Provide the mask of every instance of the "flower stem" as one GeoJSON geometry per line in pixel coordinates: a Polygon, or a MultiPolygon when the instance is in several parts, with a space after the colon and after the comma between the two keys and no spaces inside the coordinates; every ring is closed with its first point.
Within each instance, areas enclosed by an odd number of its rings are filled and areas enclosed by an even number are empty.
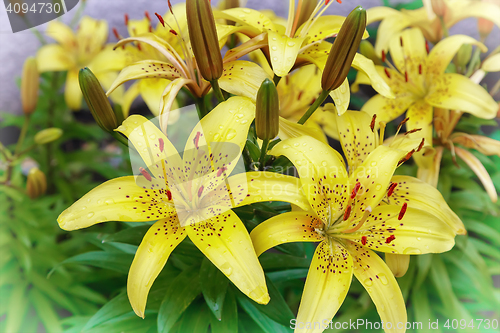
{"type": "Polygon", "coordinates": [[[198,116],[200,120],[208,113],[206,107],[205,103],[203,98],[196,98],[196,105],[198,116]]]}
{"type": "Polygon", "coordinates": [[[298,124],[304,124],[316,110],[321,104],[325,101],[329,94],[329,92],[325,90],[324,89],[320,95],[301,118],[298,122],[298,124]]]}
{"type": "Polygon", "coordinates": [[[17,142],[15,150],[15,154],[17,155],[21,148],[27,133],[28,127],[29,127],[30,117],[29,115],[25,115],[25,117],[23,125],[21,129],[21,132],[17,142]]]}
{"type": "Polygon", "coordinates": [[[269,144],[269,139],[268,139],[263,140],[263,141],[260,158],[259,161],[259,171],[264,171],[264,167],[265,159],[267,151],[269,144]]]}
{"type": "Polygon", "coordinates": [[[221,103],[225,101],[225,100],[217,80],[214,80],[210,82],[213,89],[214,93],[216,96],[219,103],[221,103]]]}

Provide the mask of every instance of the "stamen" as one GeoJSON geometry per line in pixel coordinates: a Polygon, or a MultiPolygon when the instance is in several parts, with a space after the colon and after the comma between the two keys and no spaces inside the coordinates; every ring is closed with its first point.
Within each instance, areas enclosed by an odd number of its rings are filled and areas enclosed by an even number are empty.
{"type": "Polygon", "coordinates": [[[390,184],[389,189],[387,193],[387,196],[390,197],[393,193],[398,184],[399,183],[393,182],[395,183],[391,183],[391,186],[390,184]]]}
{"type": "Polygon", "coordinates": [[[168,0],[168,6],[170,11],[173,16],[174,14],[172,8],[172,6],[170,0],[168,0]]]}
{"type": "Polygon", "coordinates": [[[405,202],[402,207],[400,213],[399,211],[398,220],[402,220],[404,216],[407,209],[407,203],[405,202]]]}
{"type": "Polygon", "coordinates": [[[202,193],[203,193],[204,187],[202,184],[201,186],[198,190],[198,197],[201,197],[202,193]]]}
{"type": "Polygon", "coordinates": [[[170,190],[167,190],[166,192],[168,200],[171,201],[172,199],[172,194],[170,190]]]}
{"type": "Polygon", "coordinates": [[[397,136],[399,132],[402,127],[409,119],[409,117],[406,118],[398,124],[397,130],[395,136],[397,136]]]}
{"type": "Polygon", "coordinates": [[[164,142],[162,138],[159,138],[159,146],[160,152],[163,152],[164,148],[164,142]]]}
{"type": "Polygon", "coordinates": [[[379,144],[383,144],[384,140],[385,131],[386,123],[384,122],[379,122],[380,129],[379,136],[380,134],[379,140],[379,144]]]}
{"type": "Polygon", "coordinates": [[[128,14],[124,14],[124,17],[125,25],[128,26],[129,21],[129,17],[128,14]]]}
{"type": "Polygon", "coordinates": [[[404,135],[406,135],[414,133],[423,130],[420,128],[415,128],[417,129],[413,129],[404,133],[404,135]]]}
{"type": "Polygon", "coordinates": [[[201,132],[197,132],[197,133],[194,139],[193,140],[193,141],[195,145],[196,149],[199,149],[199,141],[201,134],[201,132]]]}
{"type": "Polygon", "coordinates": [[[422,140],[417,149],[416,152],[418,152],[423,148],[425,140],[423,137],[422,140]]]}
{"type": "Polygon", "coordinates": [[[155,14],[159,21],[162,25],[164,27],[165,27],[165,23],[163,17],[159,14],[155,12],[155,14]]]}
{"type": "Polygon", "coordinates": [[[217,173],[217,177],[220,177],[225,170],[226,172],[227,168],[225,167],[223,167],[219,169],[217,173]]]}
{"type": "Polygon", "coordinates": [[[408,82],[408,73],[409,72],[405,71],[405,82],[408,82]]]}
{"type": "Polygon", "coordinates": [[[351,197],[349,198],[353,199],[354,199],[354,198],[357,194],[357,193],[359,190],[361,186],[360,182],[357,182],[351,194],[351,197]]]}
{"type": "Polygon", "coordinates": [[[366,245],[367,241],[367,237],[366,236],[362,236],[361,241],[362,245],[366,245]]]}
{"type": "Polygon", "coordinates": [[[392,235],[388,237],[385,242],[388,244],[392,242],[395,238],[395,237],[396,236],[392,235]]]}
{"type": "Polygon", "coordinates": [[[325,0],[325,5],[329,5],[327,4],[331,1],[329,0],[325,0]]]}
{"type": "Polygon", "coordinates": [[[430,50],[429,52],[429,45],[427,40],[425,40],[425,45],[427,54],[429,54],[430,50]]]}
{"type": "Polygon", "coordinates": [[[421,76],[422,72],[422,66],[423,65],[419,64],[419,73],[421,76]]]}
{"type": "Polygon", "coordinates": [[[384,71],[386,75],[390,80],[391,76],[387,68],[384,68],[384,71]]]}
{"type": "Polygon", "coordinates": [[[114,35],[116,39],[120,40],[121,38],[116,28],[113,27],[112,30],[114,35]]]}
{"type": "Polygon", "coordinates": [[[153,29],[151,25],[149,25],[148,29],[151,34],[153,31],[153,29]]]}
{"type": "Polygon", "coordinates": [[[144,12],[146,19],[147,17],[148,21],[149,21],[151,22],[151,18],[148,12],[149,11],[145,11],[145,14],[144,12]]]}
{"type": "Polygon", "coordinates": [[[152,179],[151,175],[149,174],[147,170],[146,170],[142,167],[140,167],[139,170],[144,177],[149,181],[153,180],[152,179]]]}
{"type": "Polygon", "coordinates": [[[172,33],[172,34],[177,36],[177,32],[173,29],[169,29],[171,30],[168,32],[172,33]]]}
{"type": "Polygon", "coordinates": [[[353,228],[348,230],[342,231],[344,233],[352,233],[360,229],[363,225],[369,216],[372,211],[372,210],[371,206],[367,206],[362,217],[359,222],[358,225],[353,228]]]}
{"type": "Polygon", "coordinates": [[[403,47],[403,40],[401,35],[400,38],[400,46],[403,47]]]}
{"type": "Polygon", "coordinates": [[[386,60],[386,54],[384,50],[382,50],[382,57],[381,58],[382,62],[385,62],[386,60]]]}
{"type": "Polygon", "coordinates": [[[404,157],[399,161],[397,166],[399,167],[402,164],[410,159],[413,154],[416,150],[414,149],[412,150],[405,155],[405,157],[404,157]]]}
{"type": "Polygon", "coordinates": [[[353,206],[349,205],[346,210],[344,214],[343,220],[345,221],[349,218],[351,211],[351,207],[353,206]]]}
{"type": "Polygon", "coordinates": [[[370,126],[372,132],[374,132],[375,123],[377,115],[375,114],[374,114],[371,121],[370,126]]]}

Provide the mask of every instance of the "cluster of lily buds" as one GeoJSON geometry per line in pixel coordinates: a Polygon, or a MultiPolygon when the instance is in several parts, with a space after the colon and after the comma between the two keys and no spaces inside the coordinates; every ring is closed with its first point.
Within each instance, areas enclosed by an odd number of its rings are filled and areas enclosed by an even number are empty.
{"type": "Polygon", "coordinates": [[[25,62],[23,68],[21,83],[21,99],[23,111],[25,115],[30,115],[35,111],[38,99],[39,81],[39,75],[37,67],[35,57],[28,57],[25,62]]]}

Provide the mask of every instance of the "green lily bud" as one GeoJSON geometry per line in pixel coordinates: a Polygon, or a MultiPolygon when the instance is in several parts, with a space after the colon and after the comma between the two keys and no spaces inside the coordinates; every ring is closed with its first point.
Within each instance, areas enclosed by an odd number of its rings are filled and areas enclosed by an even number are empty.
{"type": "Polygon", "coordinates": [[[461,68],[464,68],[469,62],[471,58],[473,48],[471,44],[463,44],[459,49],[456,56],[456,65],[461,68]]]}
{"type": "Polygon", "coordinates": [[[258,91],[256,101],[256,110],[255,125],[257,137],[263,140],[269,140],[274,138],[278,135],[279,127],[279,103],[278,92],[272,80],[265,79],[258,91]]]}
{"type": "Polygon", "coordinates": [[[79,80],[80,88],[83,94],[83,96],[97,124],[104,130],[111,133],[118,127],[118,124],[116,116],[110,104],[108,99],[99,82],[91,70],[86,67],[80,70],[79,75],[79,80]]]}
{"type": "Polygon", "coordinates": [[[225,0],[224,2],[223,0],[221,7],[224,9],[228,9],[240,7],[240,0],[225,0]]]}
{"type": "Polygon", "coordinates": [[[28,195],[32,200],[42,195],[46,192],[47,188],[47,183],[45,174],[37,168],[35,167],[29,170],[27,178],[27,182],[26,189],[28,195]]]}
{"type": "Polygon", "coordinates": [[[331,91],[339,87],[346,78],[366,27],[366,11],[359,5],[347,16],[332,46],[325,66],[321,81],[321,86],[324,91],[331,91]]]}
{"type": "Polygon", "coordinates": [[[408,269],[410,261],[410,255],[400,254],[396,254],[386,253],[385,256],[385,260],[387,265],[391,270],[394,276],[397,277],[401,277],[405,275],[408,269]]]}
{"type": "Polygon", "coordinates": [[[21,83],[21,100],[24,114],[27,115],[32,114],[36,108],[38,98],[39,82],[39,75],[37,67],[35,57],[28,57],[25,62],[23,68],[21,83]]]}
{"type": "Polygon", "coordinates": [[[202,76],[205,80],[210,81],[218,80],[222,75],[223,67],[222,60],[214,18],[211,6],[209,0],[186,0],[186,6],[187,20],[190,40],[195,58],[202,76]]]}
{"type": "Polygon", "coordinates": [[[313,12],[317,5],[317,0],[306,0],[302,2],[300,10],[298,14],[297,23],[297,28],[299,27],[308,20],[313,12]]]}
{"type": "Polygon", "coordinates": [[[383,64],[381,60],[376,54],[375,50],[372,44],[367,40],[363,40],[360,44],[359,49],[360,53],[367,58],[373,61],[375,65],[381,65],[383,64]]]}
{"type": "Polygon", "coordinates": [[[57,128],[48,128],[38,132],[34,137],[34,140],[36,144],[41,145],[49,143],[54,141],[58,139],[62,136],[63,132],[61,129],[57,128]]]}

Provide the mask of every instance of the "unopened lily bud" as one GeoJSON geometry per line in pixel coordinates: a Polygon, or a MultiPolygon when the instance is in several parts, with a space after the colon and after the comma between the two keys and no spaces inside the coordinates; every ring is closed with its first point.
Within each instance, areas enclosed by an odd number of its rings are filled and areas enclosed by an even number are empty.
{"type": "Polygon", "coordinates": [[[62,136],[63,132],[61,129],[57,128],[48,128],[38,132],[34,137],[34,139],[35,143],[39,145],[43,145],[54,141],[58,139],[62,136]]]}
{"type": "Polygon", "coordinates": [[[469,62],[471,58],[472,52],[472,45],[470,44],[463,44],[459,49],[456,56],[456,65],[462,68],[464,68],[469,62]]]}
{"type": "Polygon", "coordinates": [[[296,26],[299,27],[308,20],[313,12],[317,5],[317,0],[304,0],[301,5],[300,12],[298,13],[297,24],[296,26]]]}
{"type": "Polygon", "coordinates": [[[211,6],[209,0],[186,0],[186,6],[187,20],[190,40],[195,58],[202,76],[205,80],[210,81],[219,79],[222,75],[223,67],[222,60],[214,18],[211,6]]]}
{"type": "Polygon", "coordinates": [[[86,102],[95,120],[100,127],[107,132],[111,132],[118,127],[117,119],[106,95],[99,82],[91,70],[86,67],[80,70],[79,75],[79,82],[81,91],[86,102]]]}
{"type": "Polygon", "coordinates": [[[225,11],[225,9],[228,9],[240,7],[240,0],[226,0],[222,2],[222,7],[225,11]]]}
{"type": "Polygon", "coordinates": [[[258,91],[256,101],[256,110],[255,125],[257,137],[262,140],[269,140],[274,138],[278,135],[279,127],[279,101],[277,89],[272,81],[268,79],[265,79],[258,91]]]}
{"type": "Polygon", "coordinates": [[[391,270],[394,276],[397,277],[401,277],[405,275],[408,269],[410,261],[410,255],[400,254],[396,254],[386,253],[385,256],[385,260],[387,265],[391,270]]]}
{"type": "Polygon", "coordinates": [[[346,78],[366,27],[366,11],[359,5],[347,16],[332,46],[325,66],[321,81],[321,86],[323,90],[328,91],[334,90],[340,86],[346,78]]]}
{"type": "Polygon", "coordinates": [[[431,3],[433,11],[438,17],[444,17],[446,13],[447,9],[447,6],[444,0],[431,0],[431,3]]]}
{"type": "Polygon", "coordinates": [[[359,49],[360,53],[367,58],[373,61],[375,65],[381,65],[383,64],[381,60],[377,55],[373,46],[368,40],[362,40],[360,44],[359,49]]]}
{"type": "Polygon", "coordinates": [[[480,18],[478,20],[478,28],[480,36],[481,39],[485,39],[491,32],[494,26],[494,23],[488,19],[480,18]]]}
{"type": "Polygon", "coordinates": [[[27,186],[26,188],[28,196],[32,199],[34,199],[42,195],[46,192],[47,188],[47,182],[45,174],[37,168],[35,167],[29,170],[27,178],[27,186]]]}
{"type": "Polygon", "coordinates": [[[33,113],[36,108],[38,98],[39,82],[39,75],[37,67],[35,57],[28,57],[25,62],[23,68],[21,83],[21,100],[24,114],[28,115],[33,113]]]}

